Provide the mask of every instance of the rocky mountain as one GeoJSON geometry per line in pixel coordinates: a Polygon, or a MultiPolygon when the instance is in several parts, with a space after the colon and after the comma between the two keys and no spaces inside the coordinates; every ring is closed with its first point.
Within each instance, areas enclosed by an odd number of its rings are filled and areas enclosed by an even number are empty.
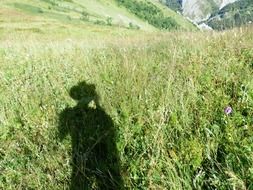
{"type": "Polygon", "coordinates": [[[219,10],[225,6],[236,1],[237,0],[167,0],[165,1],[164,1],[167,5],[168,6],[175,10],[179,11],[186,17],[197,23],[207,19],[211,16],[212,13],[219,10]]]}

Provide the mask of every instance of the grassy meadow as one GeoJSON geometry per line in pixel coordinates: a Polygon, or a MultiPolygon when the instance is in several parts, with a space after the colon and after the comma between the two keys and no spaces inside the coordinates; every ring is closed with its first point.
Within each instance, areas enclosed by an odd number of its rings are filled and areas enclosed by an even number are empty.
{"type": "Polygon", "coordinates": [[[76,173],[84,179],[91,189],[182,189],[234,189],[249,190],[253,188],[253,27],[248,27],[221,32],[169,32],[154,30],[130,30],[125,27],[109,26],[101,26],[90,23],[85,24],[62,22],[10,11],[7,6],[0,9],[0,142],[0,189],[8,190],[17,189],[79,189],[72,180],[76,173]],[[86,122],[89,126],[110,124],[113,135],[86,126],[86,122]],[[102,147],[103,157],[97,158],[93,150],[98,145],[102,147]],[[75,125],[80,124],[81,128],[71,129],[71,124],[75,125]],[[223,110],[229,107],[233,108],[231,114],[223,110]],[[90,113],[83,118],[83,109],[90,113]],[[87,159],[84,155],[90,155],[94,160],[87,159]],[[110,172],[107,167],[112,166],[114,172],[110,172]]]}
{"type": "MultiPolygon", "coordinates": [[[[71,88],[82,81],[95,86],[100,99],[100,105],[113,121],[116,134],[114,139],[118,152],[120,173],[122,180],[121,189],[253,189],[253,136],[253,34],[251,27],[219,33],[192,33],[188,32],[170,33],[129,34],[114,37],[110,34],[104,39],[97,40],[97,48],[95,39],[77,40],[76,36],[64,39],[51,36],[38,38],[37,34],[26,40],[1,39],[0,50],[0,140],[0,189],[70,189],[72,156],[71,137],[67,136],[63,140],[59,140],[59,117],[66,108],[76,107],[76,103],[69,94],[71,88]],[[231,114],[225,114],[224,109],[229,105],[233,110],[231,114]]],[[[98,187],[94,179],[90,179],[94,189],[98,187]]]]}

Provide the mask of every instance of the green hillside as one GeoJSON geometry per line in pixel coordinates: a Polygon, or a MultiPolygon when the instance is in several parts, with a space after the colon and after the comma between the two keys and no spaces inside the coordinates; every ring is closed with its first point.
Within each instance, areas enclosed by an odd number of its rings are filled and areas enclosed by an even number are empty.
{"type": "MultiPolygon", "coordinates": [[[[147,31],[153,31],[163,28],[163,23],[173,22],[173,25],[168,25],[165,29],[173,30],[177,29],[184,30],[195,30],[195,27],[185,19],[162,5],[157,6],[156,2],[151,3],[144,1],[142,1],[139,7],[145,11],[145,8],[152,9],[158,14],[155,18],[152,12],[147,11],[145,17],[134,14],[130,7],[122,6],[123,4],[116,0],[92,0],[94,1],[85,0],[25,0],[21,2],[17,0],[0,1],[1,18],[6,26],[9,19],[15,20],[24,26],[22,23],[20,23],[21,19],[14,16],[22,14],[24,18],[22,19],[27,25],[30,22],[36,22],[37,26],[39,21],[40,24],[53,22],[62,25],[87,26],[97,28],[93,25],[118,27],[132,29],[139,29],[147,31]],[[154,17],[155,21],[151,21],[154,17]]],[[[125,2],[129,2],[135,4],[140,1],[133,0],[129,0],[125,2]]],[[[38,28],[38,30],[43,30],[43,26],[38,28]]]]}
{"type": "Polygon", "coordinates": [[[253,22],[253,1],[251,0],[240,0],[226,6],[220,10],[212,14],[210,18],[206,23],[213,28],[218,30],[222,30],[231,28],[235,27],[239,27],[246,24],[251,23],[253,22]]]}

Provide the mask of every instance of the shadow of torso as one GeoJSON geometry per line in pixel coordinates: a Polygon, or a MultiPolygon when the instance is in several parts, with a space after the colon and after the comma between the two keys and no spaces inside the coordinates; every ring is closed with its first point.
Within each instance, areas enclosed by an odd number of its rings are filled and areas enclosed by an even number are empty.
{"type": "Polygon", "coordinates": [[[83,105],[79,103],[73,108],[67,108],[60,114],[60,123],[59,127],[61,140],[68,134],[71,136],[72,146],[72,172],[70,189],[74,190],[79,189],[121,189],[122,185],[119,168],[119,161],[118,154],[115,142],[115,133],[113,121],[99,105],[95,108],[91,108],[87,105],[83,105]]]}

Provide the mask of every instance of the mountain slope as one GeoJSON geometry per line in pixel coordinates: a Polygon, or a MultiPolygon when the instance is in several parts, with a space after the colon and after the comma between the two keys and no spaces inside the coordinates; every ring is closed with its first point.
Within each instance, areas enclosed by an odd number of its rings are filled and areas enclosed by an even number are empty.
{"type": "Polygon", "coordinates": [[[236,2],[235,2],[224,7],[218,11],[214,12],[211,16],[207,21],[206,23],[210,26],[215,29],[220,30],[226,29],[243,25],[249,23],[253,22],[253,1],[251,0],[241,0],[236,2]]]}
{"type": "Polygon", "coordinates": [[[16,11],[22,12],[30,15],[42,17],[46,19],[53,19],[57,21],[64,22],[81,24],[79,23],[88,24],[86,23],[102,24],[100,25],[106,24],[110,25],[112,24],[124,27],[127,27],[130,22],[134,24],[139,25],[142,29],[147,30],[151,30],[155,28],[151,26],[135,16],[131,14],[126,10],[119,7],[112,1],[101,1],[93,0],[95,1],[83,0],[64,1],[46,0],[25,0],[21,2],[13,0],[8,0],[2,3],[10,9],[15,8],[16,11]]]}
{"type": "MultiPolygon", "coordinates": [[[[10,17],[18,23],[23,26],[20,21],[20,17],[16,17],[14,16],[21,13],[23,18],[27,18],[26,23],[33,22],[38,23],[39,22],[56,23],[61,25],[64,24],[79,26],[97,27],[102,28],[101,26],[107,26],[121,28],[141,29],[147,31],[153,31],[157,30],[157,26],[147,21],[148,20],[135,14],[127,7],[120,5],[118,0],[44,0],[24,0],[21,2],[18,0],[7,0],[0,2],[0,16],[5,28],[10,17]]],[[[161,13],[175,22],[179,29],[186,30],[195,30],[194,26],[188,21],[181,16],[155,1],[149,1],[149,3],[161,13]]],[[[136,0],[129,0],[128,2],[136,3],[136,0]]],[[[43,30],[43,27],[39,28],[43,30]]]]}

